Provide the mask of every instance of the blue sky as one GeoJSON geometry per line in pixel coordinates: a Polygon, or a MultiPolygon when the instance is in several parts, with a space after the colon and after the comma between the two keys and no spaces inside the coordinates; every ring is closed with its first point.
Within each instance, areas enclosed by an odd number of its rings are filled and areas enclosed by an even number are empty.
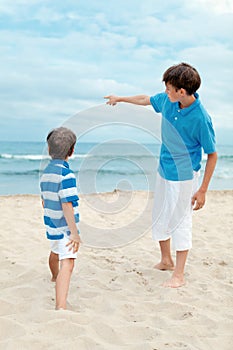
{"type": "Polygon", "coordinates": [[[164,70],[171,65],[184,61],[194,65],[200,72],[202,79],[202,85],[199,91],[203,103],[211,115],[220,140],[231,140],[233,128],[232,102],[233,62],[233,3],[229,0],[175,0],[158,1],[146,0],[109,1],[97,0],[76,1],[18,0],[0,0],[0,11],[1,100],[0,121],[0,140],[29,140],[44,141],[48,130],[62,124],[70,117],[81,111],[104,103],[103,96],[110,93],[125,95],[139,94],[143,93],[152,95],[164,89],[161,79],[164,70]]]}

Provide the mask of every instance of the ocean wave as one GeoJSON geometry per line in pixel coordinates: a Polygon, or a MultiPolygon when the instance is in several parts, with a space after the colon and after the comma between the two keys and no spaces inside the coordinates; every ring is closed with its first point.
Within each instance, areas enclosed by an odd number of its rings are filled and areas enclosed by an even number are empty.
{"type": "Polygon", "coordinates": [[[23,155],[14,154],[2,153],[4,154],[0,154],[0,159],[2,159],[25,160],[39,161],[41,160],[50,159],[50,157],[46,155],[31,154],[23,155]]]}
{"type": "MultiPolygon", "coordinates": [[[[117,175],[115,176],[122,175],[127,176],[142,175],[146,175],[149,173],[145,171],[143,173],[139,168],[139,171],[131,171],[117,170],[104,169],[100,170],[96,169],[87,169],[83,171],[75,170],[74,169],[74,173],[77,177],[81,175],[81,176],[85,175],[86,177],[95,175],[95,174],[99,176],[104,175],[117,175]]],[[[1,175],[8,176],[27,176],[38,175],[42,173],[43,172],[39,169],[35,169],[31,170],[26,170],[18,171],[20,170],[12,171],[0,171],[0,177],[1,175]]]]}
{"type": "MultiPolygon", "coordinates": [[[[155,176],[156,170],[151,168],[147,169],[136,168],[132,169],[133,168],[124,169],[118,168],[120,169],[108,169],[88,168],[84,169],[80,168],[81,169],[73,169],[75,175],[78,180],[84,177],[88,182],[88,178],[92,178],[97,176],[99,177],[103,176],[104,177],[108,176],[114,178],[119,176],[130,177],[152,176],[150,175],[155,176]]],[[[4,178],[13,176],[14,177],[23,177],[28,178],[38,176],[38,179],[42,173],[42,169],[30,169],[28,170],[24,169],[20,170],[18,169],[6,171],[5,169],[0,170],[0,177],[4,179],[4,178]]],[[[233,181],[233,171],[228,168],[222,169],[220,168],[215,170],[213,177],[216,179],[229,180],[233,181]]],[[[203,175],[204,169],[202,169],[202,177],[203,175]]]]}
{"type": "Polygon", "coordinates": [[[39,169],[34,169],[32,170],[28,170],[16,171],[18,170],[14,171],[0,171],[0,175],[9,176],[28,176],[37,175],[41,172],[40,171],[39,169]]]}
{"type": "Polygon", "coordinates": [[[74,173],[76,174],[88,176],[89,175],[95,174],[99,176],[104,175],[119,175],[128,176],[143,175],[147,175],[151,173],[147,171],[138,170],[140,171],[130,171],[105,169],[100,170],[96,169],[87,169],[83,171],[82,170],[74,173]]]}
{"type": "MultiPolygon", "coordinates": [[[[142,154],[131,152],[126,152],[122,151],[122,152],[90,153],[92,152],[74,154],[70,159],[72,162],[76,160],[84,159],[93,160],[91,159],[98,160],[105,160],[107,161],[113,159],[133,159],[131,160],[138,159],[138,160],[145,159],[159,159],[159,153],[140,153],[142,154]]],[[[44,161],[52,159],[48,154],[20,154],[4,153],[0,153],[0,159],[12,160],[33,161],[44,161]]],[[[224,160],[232,162],[233,158],[233,154],[218,153],[218,161],[224,160]]],[[[203,153],[203,161],[205,162],[207,159],[207,155],[203,153]]]]}
{"type": "MultiPolygon", "coordinates": [[[[141,154],[143,155],[129,154],[105,154],[101,155],[95,154],[78,154],[78,155],[71,156],[70,161],[74,161],[76,160],[89,158],[90,160],[94,159],[95,160],[103,160],[107,161],[113,159],[132,159],[130,160],[139,159],[137,160],[146,159],[156,159],[159,157],[155,155],[147,155],[141,154]]],[[[37,155],[39,154],[31,155],[33,154],[22,155],[3,153],[4,154],[0,154],[0,159],[14,160],[31,161],[42,161],[49,160],[52,158],[48,155],[37,155]]]]}
{"type": "Polygon", "coordinates": [[[233,155],[218,155],[218,159],[222,159],[233,160],[233,155]]]}
{"type": "MultiPolygon", "coordinates": [[[[32,154],[20,155],[16,154],[2,153],[4,154],[0,154],[0,159],[17,160],[21,160],[36,161],[49,160],[52,158],[48,155],[38,154],[32,154]]],[[[84,158],[88,157],[88,155],[84,155],[75,155],[71,157],[71,159],[84,158]]]]}

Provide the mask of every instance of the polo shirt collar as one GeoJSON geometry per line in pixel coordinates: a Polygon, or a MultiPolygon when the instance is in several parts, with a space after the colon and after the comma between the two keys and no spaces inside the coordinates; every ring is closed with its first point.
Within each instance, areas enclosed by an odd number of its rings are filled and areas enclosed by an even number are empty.
{"type": "Polygon", "coordinates": [[[176,102],[177,112],[178,110],[180,114],[184,116],[189,113],[189,112],[195,108],[200,105],[199,95],[198,93],[194,93],[195,99],[195,101],[188,107],[181,109],[179,105],[179,102],[176,102]]]}
{"type": "Polygon", "coordinates": [[[61,165],[63,165],[67,168],[69,168],[69,165],[67,161],[60,159],[52,159],[51,162],[51,164],[56,165],[56,164],[61,165]]]}

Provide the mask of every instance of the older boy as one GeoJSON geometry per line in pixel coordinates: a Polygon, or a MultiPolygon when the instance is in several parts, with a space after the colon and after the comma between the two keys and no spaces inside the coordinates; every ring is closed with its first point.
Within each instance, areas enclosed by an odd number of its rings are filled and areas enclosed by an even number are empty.
{"type": "Polygon", "coordinates": [[[56,282],[56,309],[66,309],[66,303],[71,276],[74,266],[74,261],[77,257],[77,253],[81,241],[78,232],[77,225],[79,221],[78,204],[78,198],[75,175],[69,168],[68,159],[73,153],[76,140],[76,136],[71,130],[61,127],[51,131],[47,136],[48,150],[52,159],[44,171],[40,181],[41,194],[44,210],[44,221],[46,228],[47,237],[51,243],[51,250],[49,260],[49,265],[52,275],[52,281],[56,282]]]}
{"type": "Polygon", "coordinates": [[[171,279],[165,282],[163,286],[175,288],[185,284],[184,275],[184,270],[188,252],[192,245],[192,209],[197,210],[204,206],[206,193],[217,161],[217,155],[215,147],[215,135],[210,117],[202,105],[196,92],[200,86],[201,80],[196,69],[185,62],[168,68],[162,77],[166,87],[165,93],[160,93],[154,96],[141,95],[126,97],[121,97],[112,95],[104,97],[108,100],[107,104],[114,105],[119,102],[125,102],[140,105],[152,105],[155,111],[162,114],[162,141],[159,166],[155,192],[155,203],[153,211],[153,238],[159,241],[161,253],[161,261],[155,267],[161,270],[174,270],[171,279]],[[198,172],[201,167],[202,148],[208,156],[203,179],[200,187],[198,189],[198,172]],[[171,236],[176,253],[176,267],[174,265],[170,249],[170,242],[171,236]]]}

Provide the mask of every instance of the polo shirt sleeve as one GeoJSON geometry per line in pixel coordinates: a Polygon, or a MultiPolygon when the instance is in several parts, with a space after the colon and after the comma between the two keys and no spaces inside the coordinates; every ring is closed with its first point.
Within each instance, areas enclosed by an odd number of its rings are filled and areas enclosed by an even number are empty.
{"type": "Polygon", "coordinates": [[[200,143],[205,153],[208,154],[214,153],[216,150],[215,134],[212,123],[211,119],[208,115],[202,122],[200,130],[200,143]]]}
{"type": "Polygon", "coordinates": [[[158,94],[154,95],[156,96],[151,96],[150,98],[150,102],[152,106],[157,113],[161,113],[166,100],[167,100],[167,94],[165,93],[160,93],[158,94]]]}
{"type": "Polygon", "coordinates": [[[76,180],[75,176],[73,172],[70,172],[64,176],[60,184],[60,188],[58,194],[62,203],[72,202],[74,203],[78,201],[79,199],[77,191],[76,180]]]}

